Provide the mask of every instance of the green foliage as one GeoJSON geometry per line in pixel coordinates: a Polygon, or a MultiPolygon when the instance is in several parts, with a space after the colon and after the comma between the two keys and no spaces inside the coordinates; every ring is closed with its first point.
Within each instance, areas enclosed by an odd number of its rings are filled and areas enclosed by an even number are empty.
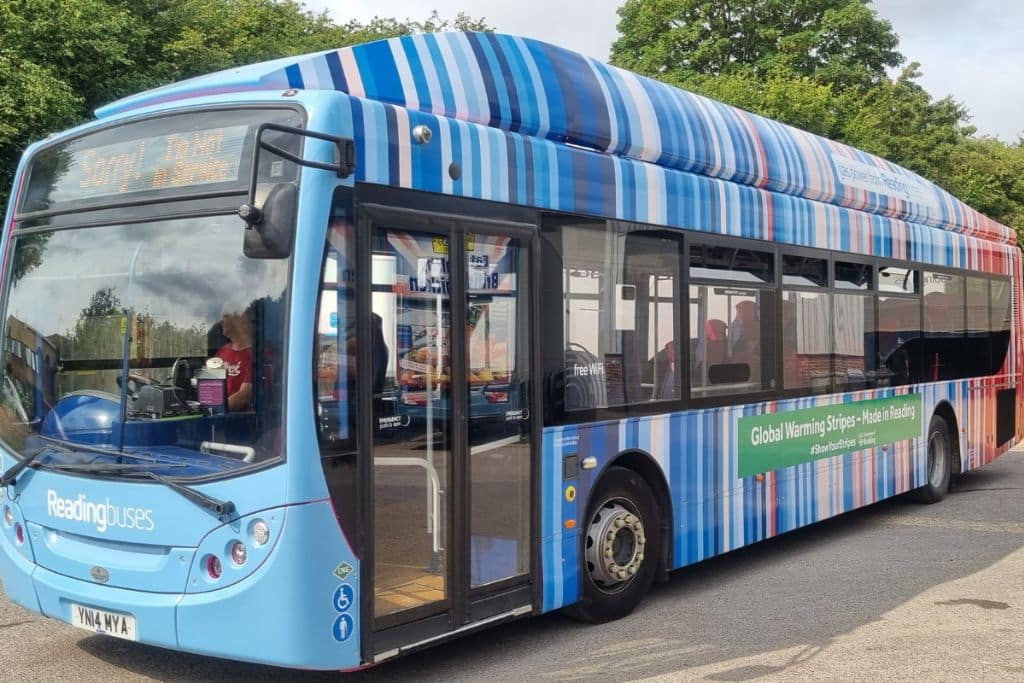
{"type": "Polygon", "coordinates": [[[1024,247],[1024,141],[1011,146],[990,138],[976,139],[966,106],[948,97],[936,101],[918,84],[919,64],[912,63],[893,79],[886,71],[904,63],[892,25],[876,16],[868,0],[627,0],[620,10],[619,36],[610,53],[615,64],[885,157],[929,178],[981,212],[1016,229],[1024,247]]]}
{"type": "Polygon", "coordinates": [[[611,46],[612,63],[638,72],[684,82],[696,76],[744,75],[762,78],[778,74],[807,78],[844,89],[879,83],[886,79],[885,68],[898,66],[904,59],[896,50],[898,39],[889,23],[879,19],[863,0],[627,0],[619,10],[619,39],[611,46]]]}
{"type": "Polygon", "coordinates": [[[18,160],[29,142],[89,119],[92,109],[120,97],[185,78],[253,62],[350,45],[405,34],[447,30],[491,30],[484,21],[461,14],[452,19],[441,18],[436,11],[423,20],[377,18],[365,23],[354,20],[338,24],[325,13],[312,12],[296,0],[1,0],[0,5],[0,207],[5,205],[18,160]]]}

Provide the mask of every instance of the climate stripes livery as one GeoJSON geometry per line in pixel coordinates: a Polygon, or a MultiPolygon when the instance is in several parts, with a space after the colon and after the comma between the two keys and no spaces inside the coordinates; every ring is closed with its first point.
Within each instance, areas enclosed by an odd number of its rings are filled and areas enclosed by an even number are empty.
{"type": "MultiPolygon", "coordinates": [[[[451,33],[405,37],[234,69],[186,81],[122,100],[96,111],[100,119],[126,110],[200,96],[252,90],[291,89],[337,90],[359,98],[451,120],[452,131],[458,130],[457,122],[467,122],[529,138],[576,145],[617,158],[639,160],[654,165],[869,212],[1011,244],[1013,231],[983,216],[922,177],[876,156],[535,40],[485,33],[451,33]]],[[[501,138],[466,140],[497,172],[502,152],[494,147],[501,138]]],[[[363,118],[379,118],[382,111],[373,107],[363,118]]],[[[656,195],[645,203],[660,204],[656,195]]]]}
{"type": "MultiPolygon", "coordinates": [[[[357,181],[603,217],[1009,275],[1019,268],[1014,232],[978,213],[929,181],[878,157],[537,41],[495,34],[457,33],[400,38],[230,70],[128,98],[97,111],[100,117],[202,96],[277,89],[330,90],[348,94],[336,105],[337,130],[351,130],[357,146],[357,181]],[[417,144],[410,132],[419,125],[431,129],[433,144],[417,144]]],[[[841,455],[749,477],[738,476],[737,424],[745,416],[915,393],[923,396],[922,436],[935,406],[947,401],[959,416],[962,471],[984,465],[1015,444],[995,445],[996,389],[1016,386],[1022,350],[1015,336],[1002,373],[996,377],[703,410],[544,429],[542,445],[542,520],[543,608],[551,611],[579,597],[579,531],[566,531],[564,521],[579,519],[592,484],[614,455],[633,448],[649,453],[661,467],[673,501],[673,566],[681,567],[917,487],[927,480],[924,438],[841,455]],[[581,474],[577,498],[564,495],[563,456],[575,454],[596,456],[598,468],[581,474]]],[[[1015,277],[1014,317],[1019,320],[1020,280],[1015,277]]]]}

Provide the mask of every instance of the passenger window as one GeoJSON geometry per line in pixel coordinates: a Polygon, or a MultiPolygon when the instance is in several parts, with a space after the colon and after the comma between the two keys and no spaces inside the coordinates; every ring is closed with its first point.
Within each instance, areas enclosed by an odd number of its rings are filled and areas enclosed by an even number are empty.
{"type": "Polygon", "coordinates": [[[834,265],[835,272],[834,279],[836,289],[841,289],[867,291],[873,289],[873,269],[871,265],[865,264],[836,261],[834,265]]]}
{"type": "Polygon", "coordinates": [[[878,343],[878,386],[899,386],[919,381],[921,360],[921,332],[920,299],[916,297],[896,296],[880,296],[878,300],[879,316],[878,343]]]}
{"type": "Polygon", "coordinates": [[[690,277],[696,279],[727,280],[739,283],[774,284],[774,257],[772,253],[739,248],[696,244],[691,245],[689,259],[690,277]]]}
{"type": "Polygon", "coordinates": [[[876,387],[878,379],[875,320],[874,315],[875,302],[870,293],[858,294],[836,292],[835,297],[834,315],[835,335],[835,367],[834,374],[836,391],[855,391],[876,387]]]}
{"type": "Polygon", "coordinates": [[[965,316],[964,303],[965,299],[964,280],[963,276],[932,272],[923,272],[924,311],[924,374],[923,381],[934,381],[956,379],[968,376],[965,352],[965,316]]]}
{"type": "Polygon", "coordinates": [[[833,345],[831,299],[829,292],[784,291],[783,295],[781,328],[782,334],[783,372],[783,388],[788,389],[803,389],[815,393],[826,393],[831,389],[833,345]]]}
{"type": "Polygon", "coordinates": [[[828,285],[827,268],[827,261],[822,259],[791,255],[783,255],[783,286],[810,287],[824,287],[828,285]]]}
{"type": "Polygon", "coordinates": [[[967,322],[964,358],[968,378],[992,374],[992,350],[989,335],[989,280],[967,276],[966,281],[966,314],[967,322]]]}
{"type": "Polygon", "coordinates": [[[774,337],[772,290],[747,288],[727,285],[693,284],[690,288],[690,306],[691,396],[698,398],[761,392],[775,387],[771,341],[774,337]]]}
{"type": "Polygon", "coordinates": [[[1011,284],[1009,280],[1001,279],[991,281],[990,300],[990,340],[992,351],[990,374],[996,374],[1002,370],[1010,344],[1011,306],[1011,284]]]}
{"type": "Polygon", "coordinates": [[[783,388],[789,390],[803,390],[808,393],[827,393],[832,386],[833,344],[831,297],[823,288],[828,284],[828,262],[823,259],[784,254],[782,258],[783,266],[783,284],[781,332],[783,363],[783,388]]]}
{"type": "Polygon", "coordinates": [[[884,266],[879,269],[879,292],[885,292],[907,294],[913,294],[918,293],[917,271],[905,268],[889,266],[884,266]]]}
{"type": "Polygon", "coordinates": [[[607,228],[568,224],[562,228],[563,256],[565,406],[567,410],[580,410],[681,398],[676,333],[677,310],[675,306],[679,264],[677,238],[630,231],[625,223],[609,222],[607,228]]]}

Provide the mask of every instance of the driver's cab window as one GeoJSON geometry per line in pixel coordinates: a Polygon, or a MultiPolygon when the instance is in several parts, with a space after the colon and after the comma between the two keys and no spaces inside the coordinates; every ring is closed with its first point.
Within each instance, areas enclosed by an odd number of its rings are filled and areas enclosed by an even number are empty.
{"type": "Polygon", "coordinates": [[[14,259],[4,331],[4,414],[0,416],[0,434],[10,446],[30,448],[33,437],[119,450],[141,448],[153,455],[180,458],[183,465],[172,474],[200,476],[275,457],[282,453],[283,385],[288,259],[250,259],[241,252],[244,226],[236,216],[225,215],[40,233],[14,238],[14,259]]]}

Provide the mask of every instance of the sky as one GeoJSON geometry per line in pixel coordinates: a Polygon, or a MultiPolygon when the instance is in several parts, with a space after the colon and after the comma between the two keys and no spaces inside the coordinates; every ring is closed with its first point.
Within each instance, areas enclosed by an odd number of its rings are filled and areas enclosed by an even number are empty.
{"type": "MultiPolygon", "coordinates": [[[[921,63],[922,76],[918,81],[935,99],[950,95],[967,106],[979,133],[1015,143],[1024,131],[1024,3],[1017,0],[875,0],[872,5],[881,18],[889,20],[900,38],[900,50],[908,60],[921,63]]],[[[483,18],[498,31],[537,38],[606,61],[611,45],[617,36],[617,10],[620,0],[432,0],[304,0],[309,9],[326,10],[339,22],[354,18],[365,21],[375,16],[423,19],[435,8],[444,17],[453,17],[460,11],[476,18],[483,18]]]]}

